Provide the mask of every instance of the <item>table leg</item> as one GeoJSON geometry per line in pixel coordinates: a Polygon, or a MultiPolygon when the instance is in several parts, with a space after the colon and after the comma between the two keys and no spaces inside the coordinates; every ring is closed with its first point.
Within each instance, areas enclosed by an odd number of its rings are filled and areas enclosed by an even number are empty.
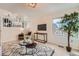
{"type": "MultiPolygon", "coordinates": [[[[25,47],[26,52],[24,54],[20,53],[20,55],[27,55],[27,48],[25,47]]],[[[21,48],[23,48],[22,46],[21,48]]]]}

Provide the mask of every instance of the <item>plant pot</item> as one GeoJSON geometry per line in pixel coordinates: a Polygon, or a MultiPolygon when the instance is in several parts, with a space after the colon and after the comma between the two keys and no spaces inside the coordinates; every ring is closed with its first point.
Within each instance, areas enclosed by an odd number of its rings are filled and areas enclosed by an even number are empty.
{"type": "Polygon", "coordinates": [[[68,47],[67,45],[66,50],[69,52],[71,52],[71,47],[68,47]]]}

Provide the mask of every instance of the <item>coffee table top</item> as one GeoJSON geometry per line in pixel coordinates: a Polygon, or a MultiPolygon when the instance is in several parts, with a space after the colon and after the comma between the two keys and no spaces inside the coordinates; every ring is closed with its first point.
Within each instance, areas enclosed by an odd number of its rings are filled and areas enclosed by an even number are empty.
{"type": "Polygon", "coordinates": [[[28,48],[35,48],[37,44],[38,43],[33,42],[33,43],[21,42],[19,44],[20,46],[24,46],[28,48]]]}
{"type": "Polygon", "coordinates": [[[33,43],[31,44],[27,44],[26,47],[29,48],[35,48],[37,44],[38,43],[33,43]]]}

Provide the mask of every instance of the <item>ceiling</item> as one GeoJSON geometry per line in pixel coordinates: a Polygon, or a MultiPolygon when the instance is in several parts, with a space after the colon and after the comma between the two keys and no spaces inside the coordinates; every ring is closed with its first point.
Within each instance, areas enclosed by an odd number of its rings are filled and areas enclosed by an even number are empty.
{"type": "Polygon", "coordinates": [[[70,8],[72,8],[79,7],[79,4],[77,3],[38,3],[36,7],[34,8],[29,7],[28,8],[27,3],[0,3],[0,9],[4,9],[12,12],[15,13],[26,15],[32,18],[39,17],[40,17],[45,14],[50,13],[52,13],[60,11],[66,10],[70,8]]]}

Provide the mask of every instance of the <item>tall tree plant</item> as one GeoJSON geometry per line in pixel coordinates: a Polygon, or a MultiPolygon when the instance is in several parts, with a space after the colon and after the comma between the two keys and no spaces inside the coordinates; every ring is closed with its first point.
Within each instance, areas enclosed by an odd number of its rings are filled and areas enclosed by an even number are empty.
{"type": "Polygon", "coordinates": [[[60,23],[61,25],[61,29],[67,33],[68,37],[68,46],[66,48],[69,53],[71,51],[70,40],[70,36],[73,36],[73,33],[78,33],[79,27],[79,17],[77,12],[75,12],[68,15],[68,14],[63,15],[65,16],[63,17],[62,18],[62,19],[60,23]]]}

